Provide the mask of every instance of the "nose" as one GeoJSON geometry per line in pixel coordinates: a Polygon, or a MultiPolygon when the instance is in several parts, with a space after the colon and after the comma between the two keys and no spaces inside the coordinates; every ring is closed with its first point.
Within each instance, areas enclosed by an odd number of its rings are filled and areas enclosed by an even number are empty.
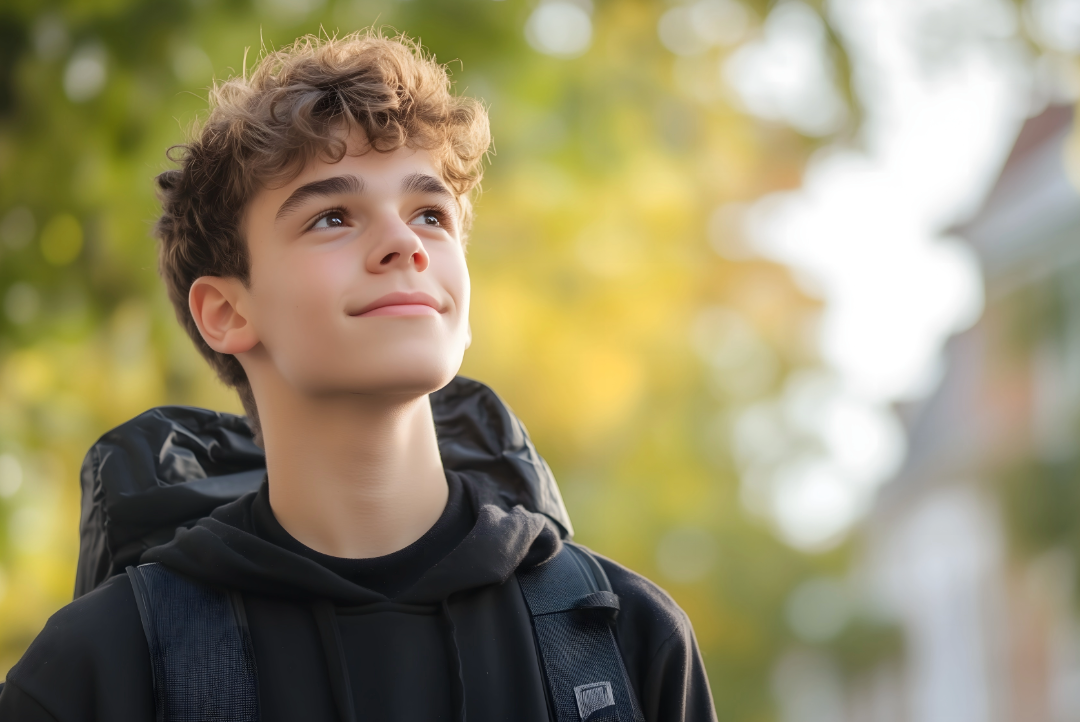
{"type": "Polygon", "coordinates": [[[408,224],[395,217],[386,222],[378,239],[368,253],[365,266],[370,273],[383,273],[396,269],[406,270],[411,267],[420,272],[426,270],[430,261],[429,255],[421,240],[408,224]]]}

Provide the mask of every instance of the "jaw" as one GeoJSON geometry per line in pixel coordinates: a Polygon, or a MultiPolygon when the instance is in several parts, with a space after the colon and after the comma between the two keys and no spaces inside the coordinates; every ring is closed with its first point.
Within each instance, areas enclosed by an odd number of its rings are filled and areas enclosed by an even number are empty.
{"type": "MultiPolygon", "coordinates": [[[[264,343],[237,357],[245,368],[262,417],[264,407],[316,405],[335,403],[335,399],[348,403],[381,398],[392,403],[423,396],[444,387],[459,371],[469,336],[467,324],[460,328],[449,328],[430,316],[351,319],[369,326],[370,333],[349,335],[336,344],[316,344],[316,338],[301,338],[275,348],[264,343]]],[[[326,336],[315,332],[312,337],[326,336]]]]}

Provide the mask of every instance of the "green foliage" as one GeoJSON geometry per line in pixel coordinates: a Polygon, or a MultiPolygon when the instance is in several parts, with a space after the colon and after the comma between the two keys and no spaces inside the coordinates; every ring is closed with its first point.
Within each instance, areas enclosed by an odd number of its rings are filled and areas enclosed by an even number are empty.
{"type": "Polygon", "coordinates": [[[1080,460],[1070,459],[1054,463],[1029,460],[1010,469],[1001,475],[1007,519],[1014,538],[1023,554],[1036,554],[1055,548],[1065,547],[1080,553],[1080,526],[1076,518],[1080,503],[1080,460]]]}
{"type": "Polygon", "coordinates": [[[878,669],[880,664],[901,659],[904,652],[905,641],[900,630],[895,624],[861,615],[855,618],[829,646],[835,658],[846,675],[852,677],[878,669]]]}
{"type": "MultiPolygon", "coordinates": [[[[1038,554],[1054,548],[1065,548],[1080,556],[1080,531],[1076,511],[1080,506],[1080,456],[1071,448],[1067,454],[1042,459],[1036,450],[1026,445],[1002,465],[996,475],[1011,539],[1017,551],[1025,556],[1038,554]]],[[[1029,383],[1040,383],[1035,377],[1047,371],[1036,366],[1040,355],[1062,356],[1072,333],[1075,279],[1066,271],[1055,275],[1047,282],[1027,287],[1016,293],[1000,311],[1000,347],[997,357],[998,373],[1027,377],[1029,383]]],[[[1080,438],[1080,429],[1074,428],[1067,432],[1074,438],[1080,438]]]]}

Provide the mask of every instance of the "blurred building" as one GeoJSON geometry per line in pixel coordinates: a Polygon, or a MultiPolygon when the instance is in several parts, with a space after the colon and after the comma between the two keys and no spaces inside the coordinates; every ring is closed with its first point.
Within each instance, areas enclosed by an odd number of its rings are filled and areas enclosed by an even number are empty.
{"type": "Polygon", "coordinates": [[[905,641],[904,661],[896,666],[862,672],[849,689],[848,722],[1062,722],[1080,719],[1080,627],[1076,624],[1074,578],[1078,564],[1071,518],[1080,508],[1067,509],[1080,482],[1076,461],[1080,423],[1080,194],[1066,164],[1066,145],[1074,124],[1072,107],[1051,107],[1024,126],[981,212],[957,232],[971,243],[981,260],[986,284],[986,311],[977,325],[949,342],[941,384],[931,399],[901,411],[909,428],[910,452],[900,473],[882,492],[866,527],[867,551],[860,568],[863,584],[877,608],[899,621],[905,641]]]}

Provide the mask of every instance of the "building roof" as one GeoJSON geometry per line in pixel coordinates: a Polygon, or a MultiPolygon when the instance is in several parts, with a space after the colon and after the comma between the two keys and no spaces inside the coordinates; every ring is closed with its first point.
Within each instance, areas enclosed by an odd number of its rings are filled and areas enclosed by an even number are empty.
{"type": "Polygon", "coordinates": [[[1073,124],[1074,109],[1070,106],[1052,106],[1025,123],[1007,160],[981,211],[970,222],[955,230],[971,242],[982,261],[989,297],[999,296],[1040,279],[1062,265],[1080,262],[1080,191],[1070,179],[1066,168],[1065,143],[1073,124]]]}

